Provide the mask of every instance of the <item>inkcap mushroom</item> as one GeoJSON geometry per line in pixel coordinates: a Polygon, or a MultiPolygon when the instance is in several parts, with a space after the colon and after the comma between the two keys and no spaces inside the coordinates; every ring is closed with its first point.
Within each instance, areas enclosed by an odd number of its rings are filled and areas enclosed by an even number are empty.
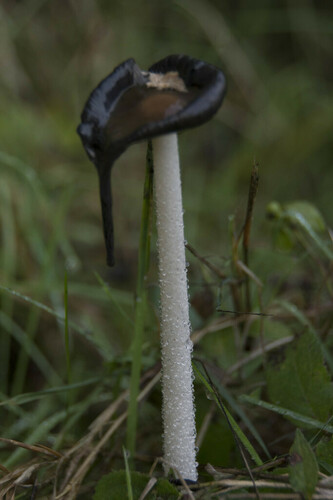
{"type": "Polygon", "coordinates": [[[213,65],[182,55],[171,55],[151,66],[148,71],[142,71],[133,59],[128,59],[103,80],[91,94],[83,110],[78,131],[87,154],[96,167],[98,172],[103,223],[108,265],[114,265],[114,245],[110,175],[113,164],[129,145],[140,140],[153,138],[155,204],[157,225],[161,314],[162,386],[163,397],[164,455],[167,470],[172,466],[187,480],[197,481],[197,471],[195,455],[195,423],[193,393],[193,376],[191,364],[192,343],[190,337],[190,330],[181,187],[177,135],[178,131],[197,126],[209,120],[221,105],[226,89],[224,74],[213,65]]]}

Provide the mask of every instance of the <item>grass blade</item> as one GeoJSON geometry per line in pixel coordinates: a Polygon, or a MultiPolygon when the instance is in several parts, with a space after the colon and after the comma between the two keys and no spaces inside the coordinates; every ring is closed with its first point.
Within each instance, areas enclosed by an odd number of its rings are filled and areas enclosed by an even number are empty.
{"type": "Polygon", "coordinates": [[[129,325],[129,326],[133,327],[134,325],[132,320],[120,304],[118,299],[116,300],[112,291],[108,285],[97,272],[94,272],[95,276],[99,283],[102,287],[103,290],[112,303],[129,325]]]}
{"type": "Polygon", "coordinates": [[[215,400],[222,411],[222,413],[228,418],[228,422],[236,436],[243,445],[247,450],[254,461],[258,466],[262,465],[263,463],[259,456],[250,442],[238,425],[230,413],[225,407],[226,406],[221,407],[222,404],[218,397],[216,390],[211,384],[204,376],[195,364],[194,365],[195,374],[196,373],[207,390],[213,395],[215,400]]]}
{"type": "Polygon", "coordinates": [[[0,402],[0,406],[15,405],[21,405],[35,401],[49,395],[54,395],[80,388],[99,383],[101,378],[95,377],[90,379],[82,381],[77,383],[59,386],[50,388],[45,390],[20,394],[9,399],[4,400],[0,402]]]}
{"type": "Polygon", "coordinates": [[[5,314],[4,312],[0,311],[0,325],[4,330],[9,332],[18,343],[21,347],[23,349],[28,352],[32,360],[43,374],[46,380],[52,380],[60,383],[61,379],[45,356],[44,355],[33,341],[33,340],[26,335],[26,332],[21,329],[19,325],[13,321],[10,317],[5,314]]]}
{"type": "Polygon", "coordinates": [[[131,477],[129,465],[128,461],[127,452],[125,448],[123,446],[123,454],[125,465],[126,476],[126,480],[128,496],[128,500],[133,500],[133,493],[131,481],[131,477]]]}
{"type": "Polygon", "coordinates": [[[64,307],[65,311],[64,326],[64,334],[65,346],[66,360],[67,376],[67,380],[68,384],[70,384],[72,379],[71,374],[71,368],[70,345],[69,333],[68,312],[68,285],[67,272],[65,272],[64,279],[64,307]]]}
{"type": "Polygon", "coordinates": [[[310,417],[308,417],[288,409],[257,399],[253,397],[245,395],[241,395],[239,398],[240,401],[252,404],[261,407],[297,421],[303,424],[307,427],[311,427],[319,429],[329,433],[333,435],[333,426],[324,423],[310,417]]]}
{"type": "Polygon", "coordinates": [[[140,237],[138,271],[137,281],[134,332],[134,337],[132,347],[132,366],[130,386],[130,396],[127,425],[127,446],[133,458],[135,449],[137,419],[137,399],[139,392],[143,336],[146,310],[146,287],[145,282],[149,266],[150,246],[150,236],[149,232],[151,216],[153,192],[153,167],[152,144],[150,140],[148,144],[146,163],[146,173],[144,187],[141,226],[140,237]]]}
{"type": "MultiPolygon", "coordinates": [[[[32,305],[53,316],[63,323],[65,322],[65,316],[57,312],[51,308],[47,306],[41,302],[31,298],[17,291],[5,286],[0,285],[0,290],[4,291],[32,305]]],[[[69,326],[75,331],[81,335],[86,339],[95,344],[96,348],[98,346],[96,342],[92,337],[90,331],[71,321],[70,320],[69,326]]]]}
{"type": "Polygon", "coordinates": [[[265,444],[257,430],[245,413],[241,407],[237,403],[237,402],[227,389],[223,385],[218,383],[219,382],[213,381],[222,396],[227,402],[233,410],[237,414],[247,427],[252,434],[254,439],[257,441],[268,458],[271,459],[270,454],[265,444]]]}

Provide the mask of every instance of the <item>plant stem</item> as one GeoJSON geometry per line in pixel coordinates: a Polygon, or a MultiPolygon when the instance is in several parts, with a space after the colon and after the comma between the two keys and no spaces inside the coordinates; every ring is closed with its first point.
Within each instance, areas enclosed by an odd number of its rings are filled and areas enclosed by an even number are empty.
{"type": "Polygon", "coordinates": [[[193,392],[193,374],[191,362],[192,344],[190,337],[189,306],[188,299],[182,200],[177,135],[172,133],[153,140],[154,153],[155,201],[156,206],[159,264],[159,274],[161,309],[162,388],[163,397],[164,457],[167,464],[166,471],[171,467],[176,468],[183,478],[196,481],[197,477],[195,454],[195,422],[193,392]]]}
{"type": "MultiPolygon", "coordinates": [[[[244,262],[247,267],[249,267],[249,244],[251,227],[254,204],[258,188],[259,181],[258,164],[255,163],[252,168],[249,190],[248,198],[248,202],[245,221],[242,231],[243,233],[243,250],[244,262]]],[[[246,296],[246,309],[251,312],[251,308],[250,287],[248,274],[245,278],[246,296]]]]}
{"type": "MultiPolygon", "coordinates": [[[[67,272],[65,269],[64,280],[64,310],[65,314],[64,331],[64,342],[66,361],[66,366],[67,384],[70,385],[72,384],[72,380],[71,357],[70,341],[69,322],[68,297],[68,279],[67,272]]],[[[68,410],[73,403],[74,392],[70,390],[67,394],[67,402],[68,410]]]]}
{"type": "Polygon", "coordinates": [[[146,169],[143,198],[142,214],[140,236],[137,283],[136,292],[134,335],[132,346],[132,365],[130,387],[130,398],[128,411],[127,428],[127,446],[133,459],[135,448],[137,421],[137,399],[139,392],[142,347],[146,306],[146,287],[145,282],[149,266],[150,244],[150,240],[149,229],[151,217],[151,210],[153,194],[153,171],[152,148],[151,140],[149,141],[147,150],[146,169]]]}
{"type": "Polygon", "coordinates": [[[103,229],[106,248],[107,254],[107,265],[112,267],[114,264],[114,238],[113,215],[112,197],[111,186],[111,168],[99,173],[99,185],[101,205],[102,214],[103,222],[103,229]]]}

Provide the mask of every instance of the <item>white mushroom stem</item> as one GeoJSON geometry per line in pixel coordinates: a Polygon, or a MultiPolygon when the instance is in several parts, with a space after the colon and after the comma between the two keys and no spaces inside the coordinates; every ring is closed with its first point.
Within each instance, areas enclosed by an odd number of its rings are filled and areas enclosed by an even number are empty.
{"type": "Polygon", "coordinates": [[[195,442],[196,435],[193,390],[193,375],[191,363],[192,345],[190,334],[188,291],[186,266],[182,199],[177,134],[169,134],[153,140],[155,200],[157,218],[157,225],[161,311],[162,388],[163,399],[164,455],[168,470],[168,465],[177,469],[183,478],[196,481],[197,477],[195,442]]]}

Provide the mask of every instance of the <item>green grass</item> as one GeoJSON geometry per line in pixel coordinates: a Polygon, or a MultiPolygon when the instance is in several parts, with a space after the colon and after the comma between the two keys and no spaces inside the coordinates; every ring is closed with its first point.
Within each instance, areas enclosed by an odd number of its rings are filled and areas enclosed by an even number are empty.
{"type": "Polygon", "coordinates": [[[133,335],[133,340],[131,348],[132,360],[130,388],[130,399],[128,408],[127,433],[127,446],[133,458],[135,452],[136,444],[137,422],[137,400],[139,392],[140,378],[142,366],[142,348],[144,336],[147,305],[147,295],[146,284],[149,270],[150,252],[150,239],[153,197],[153,151],[152,142],[148,142],[146,165],[146,173],[143,194],[143,201],[138,259],[138,268],[137,283],[135,299],[135,317],[133,335]]]}
{"type": "Polygon", "coordinates": [[[186,239],[196,253],[187,252],[195,360],[207,370],[195,379],[198,438],[199,484],[190,487],[194,498],[206,499],[223,494],[266,494],[299,491],[308,498],[317,482],[317,491],[325,489],[325,477],[333,475],[332,404],[333,343],[332,338],[332,166],[333,89],[330,76],[333,25],[330,7],[303,2],[294,7],[285,4],[274,7],[261,2],[200,0],[104,2],[57,2],[29,0],[14,3],[7,0],[0,5],[0,64],[3,69],[0,91],[0,437],[8,440],[0,442],[0,496],[15,492],[15,498],[31,498],[35,484],[36,499],[66,491],[69,498],[92,499],[97,482],[106,474],[131,466],[133,470],[124,475],[124,499],[127,495],[126,476],[136,488],[136,472],[162,476],[161,398],[159,382],[159,340],[156,235],[152,219],[149,274],[143,270],[149,250],[138,250],[148,239],[140,237],[140,217],[145,176],[145,144],[133,146],[119,160],[112,171],[115,221],[116,268],[106,269],[96,175],[75,132],[83,105],[93,87],[121,61],[133,56],[144,69],[170,53],[186,53],[223,67],[228,79],[228,95],[221,109],[210,123],[180,135],[186,239]],[[252,164],[259,163],[259,184],[245,259],[242,245],[252,164]],[[285,457],[304,453],[304,470],[285,457]],[[142,312],[135,299],[143,293],[148,305],[142,312]],[[122,449],[125,444],[133,450],[126,465],[122,449]],[[309,466],[314,474],[303,474],[309,466]],[[236,440],[243,442],[242,453],[236,440]]]}

